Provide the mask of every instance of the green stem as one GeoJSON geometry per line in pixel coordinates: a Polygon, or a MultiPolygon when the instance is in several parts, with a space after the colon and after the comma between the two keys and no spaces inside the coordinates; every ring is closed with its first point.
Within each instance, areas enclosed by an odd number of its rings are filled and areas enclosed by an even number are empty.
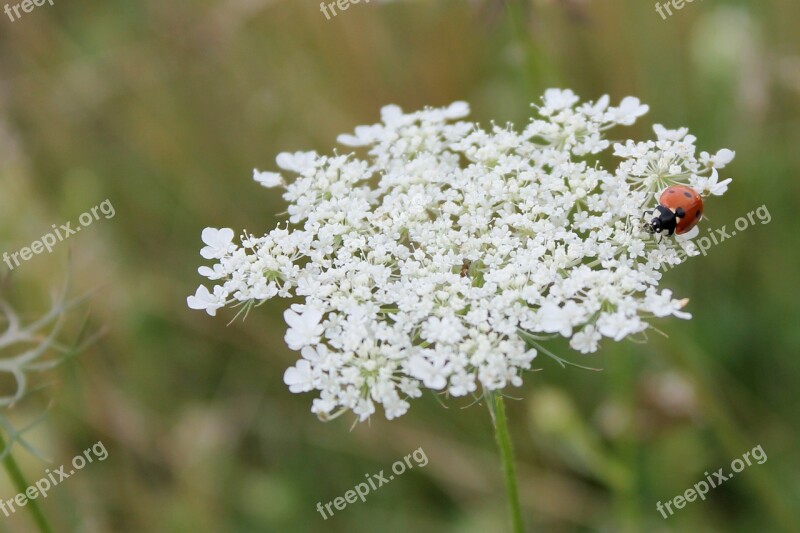
{"type": "MultiPolygon", "coordinates": [[[[3,464],[14,486],[19,493],[24,493],[29,486],[22,472],[14,459],[10,449],[9,448],[3,460],[3,464]]],[[[45,533],[52,533],[52,529],[49,524],[38,503],[35,499],[28,499],[26,506],[30,513],[40,532],[45,533]]],[[[0,433],[0,451],[6,450],[6,443],[0,433]]]]}
{"type": "Polygon", "coordinates": [[[499,393],[494,392],[487,395],[487,401],[493,421],[496,439],[500,454],[502,463],[513,533],[523,533],[524,532],[515,471],[513,453],[507,423],[503,399],[499,393]]]}

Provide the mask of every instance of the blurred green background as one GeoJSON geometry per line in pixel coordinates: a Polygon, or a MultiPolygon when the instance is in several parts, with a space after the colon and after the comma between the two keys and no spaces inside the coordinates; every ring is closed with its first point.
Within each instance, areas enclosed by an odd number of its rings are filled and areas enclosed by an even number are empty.
{"type": "MultiPolygon", "coordinates": [[[[606,343],[598,356],[571,359],[605,369],[598,374],[543,361],[508,404],[526,518],[531,531],[800,531],[800,451],[798,444],[800,369],[798,206],[800,199],[800,7],[795,0],[693,2],[664,21],[647,0],[426,1],[361,2],[327,21],[314,0],[138,1],[54,0],[13,22],[0,16],[0,251],[15,251],[108,197],[117,213],[17,268],[9,283],[14,300],[31,318],[47,308],[47,291],[60,285],[71,261],[74,294],[103,288],[76,313],[64,340],[77,335],[82,317],[109,333],[78,357],[47,375],[52,403],[47,418],[27,436],[54,461],[46,464],[18,447],[13,452],[30,481],[101,439],[110,454],[52,490],[42,507],[58,531],[167,531],[500,532],[508,530],[501,474],[486,407],[425,396],[401,419],[387,423],[380,414],[353,429],[351,415],[323,424],[308,412],[312,396],[289,394],[282,373],[296,357],[283,343],[282,301],[273,301],[228,326],[232,311],[213,318],[186,308],[185,299],[202,280],[197,274],[201,228],[226,226],[259,233],[273,227],[284,200],[251,180],[252,167],[275,170],[274,157],[283,150],[333,150],[337,134],[377,121],[380,106],[393,102],[408,110],[467,99],[477,120],[525,123],[533,101],[549,86],[571,87],[584,98],[638,96],[652,107],[650,113],[622,136],[651,137],[651,123],[690,127],[702,150],[735,149],[730,194],[708,205],[706,227],[719,228],[765,204],[772,217],[667,273],[663,285],[691,298],[692,321],[664,320],[656,325],[670,336],[652,335],[648,344],[606,343]],[[420,446],[430,460],[325,521],[316,511],[316,502],[328,502],[420,446]],[[768,457],[665,521],[655,508],[760,444],[768,457]]],[[[33,523],[25,512],[0,517],[0,530],[30,531],[33,523]]],[[[36,417],[42,406],[21,403],[8,415],[22,422],[36,417]]],[[[0,473],[0,498],[9,499],[18,491],[0,473]]]]}

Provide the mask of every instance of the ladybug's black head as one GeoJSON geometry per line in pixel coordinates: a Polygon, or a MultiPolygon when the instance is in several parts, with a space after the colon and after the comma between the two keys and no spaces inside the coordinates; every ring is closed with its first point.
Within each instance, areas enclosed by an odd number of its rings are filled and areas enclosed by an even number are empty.
{"type": "Polygon", "coordinates": [[[651,220],[647,226],[648,232],[652,234],[660,233],[662,231],[660,218],[656,217],[651,220]]]}
{"type": "Polygon", "coordinates": [[[647,231],[652,234],[673,235],[677,225],[677,217],[680,215],[661,205],[658,205],[652,212],[653,218],[646,225],[647,231]]]}

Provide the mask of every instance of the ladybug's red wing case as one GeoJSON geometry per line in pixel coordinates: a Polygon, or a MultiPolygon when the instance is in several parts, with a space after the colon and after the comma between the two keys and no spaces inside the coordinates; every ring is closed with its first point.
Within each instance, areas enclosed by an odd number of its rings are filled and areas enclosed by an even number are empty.
{"type": "Polygon", "coordinates": [[[693,228],[702,217],[703,205],[702,197],[691,187],[680,185],[668,187],[662,194],[659,200],[660,204],[678,213],[678,209],[682,209],[683,217],[679,215],[675,233],[680,234],[686,233],[693,228]]]}

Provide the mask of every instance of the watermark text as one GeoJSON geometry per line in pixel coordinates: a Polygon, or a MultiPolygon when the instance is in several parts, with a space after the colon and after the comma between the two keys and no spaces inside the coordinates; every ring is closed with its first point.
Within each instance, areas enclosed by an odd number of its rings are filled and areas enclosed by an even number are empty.
{"type": "Polygon", "coordinates": [[[98,205],[93,207],[88,211],[81,214],[78,219],[79,224],[72,228],[72,222],[68,222],[59,226],[52,224],[53,231],[32,242],[30,246],[23,247],[19,251],[11,253],[3,252],[3,260],[10,270],[20,266],[20,260],[27,261],[33,257],[45,251],[51,253],[55,245],[80,231],[84,227],[91,225],[95,220],[99,220],[101,213],[106,220],[115,216],[115,208],[107,198],[98,205]]]}
{"type": "Polygon", "coordinates": [[[350,503],[354,503],[359,499],[364,503],[368,494],[393,480],[395,476],[403,474],[407,469],[411,469],[415,466],[423,467],[428,464],[428,459],[423,449],[420,447],[400,460],[394,462],[391,467],[392,474],[386,475],[383,470],[376,474],[365,474],[366,482],[359,483],[352,489],[345,492],[343,496],[336,497],[330,502],[323,505],[320,501],[317,504],[317,509],[325,520],[332,516],[335,512],[331,507],[341,511],[350,503]]]}
{"type": "Polygon", "coordinates": [[[68,471],[64,471],[70,465],[63,465],[52,471],[46,468],[45,475],[30,486],[24,491],[7,500],[0,498],[0,510],[7,517],[16,512],[18,508],[26,506],[29,500],[33,500],[39,497],[47,498],[49,491],[64,480],[70,477],[96,459],[102,462],[108,457],[108,453],[103,443],[99,441],[74,457],[71,462],[72,468],[68,471]]]}
{"type": "Polygon", "coordinates": [[[725,472],[724,466],[712,473],[704,472],[705,479],[697,482],[683,493],[663,503],[658,500],[656,508],[665,520],[674,514],[676,510],[680,510],[690,503],[698,499],[705,500],[709,491],[734,477],[735,473],[740,473],[748,466],[755,464],[763,464],[768,458],[760,444],[751,450],[743,454],[741,458],[737,458],[732,461],[730,467],[731,471],[725,472]]]}

